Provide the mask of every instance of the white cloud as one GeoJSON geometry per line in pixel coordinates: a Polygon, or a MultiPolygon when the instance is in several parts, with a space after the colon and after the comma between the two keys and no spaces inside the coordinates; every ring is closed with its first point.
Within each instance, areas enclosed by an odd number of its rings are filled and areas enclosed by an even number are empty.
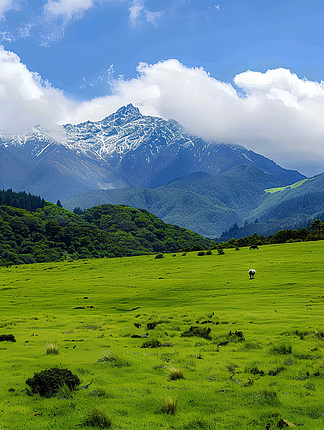
{"type": "Polygon", "coordinates": [[[175,119],[183,125],[187,131],[211,141],[224,141],[237,143],[273,159],[283,165],[292,168],[296,160],[324,163],[324,83],[314,82],[299,78],[288,70],[279,68],[262,73],[249,71],[236,75],[234,82],[246,95],[242,97],[231,84],[218,81],[201,68],[187,68],[176,60],[168,60],[152,65],[143,63],[138,66],[139,77],[129,81],[118,79],[114,85],[114,95],[95,99],[78,107],[75,118],[76,122],[103,117],[111,113],[117,108],[130,102],[139,107],[143,114],[152,115],[175,119]]]}
{"type": "Polygon", "coordinates": [[[0,0],[0,18],[3,18],[6,12],[11,9],[15,9],[17,8],[16,1],[14,0],[0,0]]]}
{"type": "Polygon", "coordinates": [[[73,16],[73,15],[77,15],[89,9],[93,6],[94,0],[48,0],[44,8],[46,13],[52,16],[64,16],[70,20],[73,16]]]}
{"type": "Polygon", "coordinates": [[[25,65],[21,63],[19,57],[15,54],[9,51],[4,50],[2,46],[0,48],[0,126],[4,133],[18,133],[23,132],[35,125],[39,124],[49,128],[54,127],[63,122],[69,114],[70,110],[73,109],[73,104],[66,99],[61,92],[52,87],[47,83],[42,81],[38,74],[29,72],[25,65]]]}
{"type": "Polygon", "coordinates": [[[315,82],[299,78],[288,70],[279,68],[262,73],[249,71],[236,75],[234,81],[241,91],[236,90],[231,84],[218,81],[201,68],[190,68],[173,59],[150,65],[142,63],[138,66],[138,77],[128,81],[122,78],[112,81],[113,94],[77,104],[72,102],[60,91],[43,82],[37,74],[31,73],[15,54],[0,48],[0,125],[5,132],[18,133],[38,124],[50,128],[58,124],[100,120],[128,103],[138,106],[144,115],[153,115],[176,120],[183,125],[188,132],[201,137],[208,141],[221,141],[237,143],[273,159],[285,167],[301,169],[302,173],[313,174],[323,172],[324,158],[324,82],[315,82]],[[309,171],[305,170],[308,163],[309,171]],[[245,96],[239,95],[243,91],[245,96]]]}
{"type": "Polygon", "coordinates": [[[133,0],[129,8],[131,25],[135,28],[139,27],[143,22],[147,22],[152,24],[153,26],[157,28],[159,22],[164,13],[162,11],[152,12],[145,7],[145,0],[133,0]]]}
{"type": "Polygon", "coordinates": [[[134,0],[129,8],[130,14],[130,18],[131,24],[133,27],[137,27],[138,25],[139,18],[141,14],[141,13],[144,9],[144,5],[142,0],[134,0]]]}

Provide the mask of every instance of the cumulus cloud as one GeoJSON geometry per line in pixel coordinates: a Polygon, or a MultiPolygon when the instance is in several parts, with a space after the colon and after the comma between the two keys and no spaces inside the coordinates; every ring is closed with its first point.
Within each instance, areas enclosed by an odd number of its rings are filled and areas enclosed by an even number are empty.
{"type": "Polygon", "coordinates": [[[9,133],[14,134],[23,132],[36,125],[42,125],[48,128],[52,128],[62,123],[73,109],[73,104],[65,98],[62,93],[41,80],[40,76],[35,73],[31,73],[20,61],[19,57],[12,52],[4,50],[1,45],[0,50],[0,127],[5,134],[9,133]]]}
{"type": "Polygon", "coordinates": [[[89,120],[97,121],[114,112],[122,106],[131,103],[140,108],[142,114],[177,120],[190,133],[201,137],[208,141],[236,143],[269,157],[285,167],[301,169],[302,173],[311,175],[323,171],[324,159],[324,82],[315,82],[300,78],[287,69],[278,68],[264,73],[249,71],[236,75],[233,84],[218,81],[201,68],[190,68],[173,59],[150,65],[142,62],[138,67],[138,76],[130,81],[122,78],[114,80],[109,73],[112,94],[81,103],[73,103],[60,91],[41,80],[40,76],[29,71],[16,54],[0,48],[0,126],[5,132],[19,133],[35,125],[42,125],[48,128],[69,122],[78,123],[89,120]],[[302,170],[300,166],[308,164],[310,168],[302,170]]]}
{"type": "Polygon", "coordinates": [[[201,68],[188,68],[176,60],[168,60],[152,65],[141,63],[138,68],[138,77],[129,81],[121,79],[114,81],[114,95],[95,99],[78,107],[75,120],[96,119],[98,111],[104,116],[109,114],[119,107],[130,102],[139,107],[143,114],[175,119],[183,125],[188,132],[200,136],[209,141],[223,141],[237,143],[273,159],[282,164],[292,168],[297,159],[311,162],[318,161],[324,162],[324,83],[314,82],[299,78],[289,70],[280,68],[268,71],[264,73],[249,71],[236,75],[234,82],[239,91],[231,84],[218,81],[201,68]]]}

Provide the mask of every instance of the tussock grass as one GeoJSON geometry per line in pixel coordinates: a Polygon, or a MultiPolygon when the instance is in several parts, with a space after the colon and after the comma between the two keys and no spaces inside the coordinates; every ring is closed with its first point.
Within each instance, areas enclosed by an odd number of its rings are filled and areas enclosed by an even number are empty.
{"type": "Polygon", "coordinates": [[[178,406],[178,398],[166,397],[164,398],[159,399],[158,407],[158,411],[162,412],[161,413],[173,415],[176,413],[178,406]]]}
{"type": "Polygon", "coordinates": [[[55,355],[59,354],[59,347],[57,343],[53,342],[45,344],[46,351],[46,355],[52,354],[55,355]]]}
{"type": "Polygon", "coordinates": [[[100,429],[107,429],[111,427],[112,423],[111,419],[108,416],[104,410],[100,407],[96,405],[93,405],[89,410],[83,422],[83,425],[86,426],[96,427],[100,429]]]}
{"type": "Polygon", "coordinates": [[[114,366],[118,368],[124,367],[128,367],[131,365],[129,361],[124,354],[121,353],[113,350],[109,350],[109,351],[103,353],[101,358],[97,361],[100,362],[107,362],[114,366]]]}
{"type": "Polygon", "coordinates": [[[169,378],[169,379],[173,381],[177,380],[182,379],[184,378],[184,374],[183,370],[182,370],[178,368],[173,367],[170,369],[169,378]]]}

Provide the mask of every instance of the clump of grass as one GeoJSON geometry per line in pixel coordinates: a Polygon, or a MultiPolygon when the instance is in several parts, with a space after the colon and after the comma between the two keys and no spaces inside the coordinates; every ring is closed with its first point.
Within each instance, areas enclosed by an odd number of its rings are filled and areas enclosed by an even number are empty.
{"type": "Polygon", "coordinates": [[[180,334],[182,335],[179,336],[184,337],[201,337],[206,339],[211,340],[211,336],[209,335],[211,331],[211,329],[207,327],[205,327],[191,326],[190,329],[180,334]]]}
{"type": "Polygon", "coordinates": [[[106,429],[111,427],[112,423],[111,419],[110,419],[102,409],[96,405],[93,405],[91,409],[89,410],[87,415],[84,420],[83,424],[84,426],[88,426],[97,427],[101,429],[106,429]]]}
{"type": "Polygon", "coordinates": [[[268,375],[271,376],[276,376],[280,373],[285,370],[285,367],[281,366],[279,367],[278,367],[274,370],[269,370],[268,375]]]}
{"type": "Polygon", "coordinates": [[[59,388],[57,392],[56,397],[60,399],[68,399],[72,400],[74,399],[73,395],[73,391],[70,388],[66,383],[63,383],[59,388]]]}
{"type": "Polygon", "coordinates": [[[141,348],[156,348],[161,347],[163,346],[161,342],[155,339],[153,339],[153,340],[145,342],[142,344],[141,348]]]}
{"type": "Polygon", "coordinates": [[[316,331],[315,329],[314,333],[317,338],[321,340],[324,340],[324,330],[316,331]]]}
{"type": "Polygon", "coordinates": [[[118,368],[123,367],[128,367],[130,366],[130,362],[128,360],[125,356],[125,355],[119,353],[115,351],[109,350],[111,351],[104,352],[102,356],[98,361],[99,362],[107,362],[118,368]]]}
{"type": "Polygon", "coordinates": [[[46,355],[52,354],[55,355],[59,354],[59,346],[54,342],[49,343],[45,344],[46,351],[46,355]]]}
{"type": "Polygon", "coordinates": [[[170,369],[170,372],[169,379],[174,381],[175,380],[182,379],[184,378],[184,374],[182,370],[174,367],[170,369]]]}
{"type": "Polygon", "coordinates": [[[282,343],[284,344],[277,345],[272,347],[270,350],[271,353],[277,355],[284,355],[291,354],[292,352],[292,346],[288,344],[282,343]]]}
{"type": "Polygon", "coordinates": [[[193,430],[204,429],[208,430],[212,428],[211,427],[210,425],[205,419],[201,418],[196,418],[198,419],[194,419],[183,425],[183,430],[193,430]]]}
{"type": "Polygon", "coordinates": [[[246,367],[245,369],[245,373],[250,373],[254,375],[258,375],[263,376],[265,375],[265,373],[264,371],[259,369],[257,365],[258,364],[253,364],[249,367],[246,367]]]}
{"type": "Polygon", "coordinates": [[[163,413],[170,414],[174,415],[177,409],[177,407],[178,403],[177,398],[166,397],[159,400],[159,411],[163,413]]]}
{"type": "Polygon", "coordinates": [[[230,331],[227,336],[227,340],[230,342],[234,342],[235,343],[245,341],[245,337],[242,331],[235,331],[234,333],[231,331],[230,331]]]}

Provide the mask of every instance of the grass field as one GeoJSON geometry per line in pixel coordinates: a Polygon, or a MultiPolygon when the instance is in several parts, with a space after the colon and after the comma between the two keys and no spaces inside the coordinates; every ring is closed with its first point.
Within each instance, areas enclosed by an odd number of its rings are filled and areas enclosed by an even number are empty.
{"type": "Polygon", "coordinates": [[[14,335],[16,342],[0,341],[1,376],[0,393],[0,429],[73,429],[87,425],[93,428],[132,429],[275,429],[293,425],[309,430],[324,429],[324,348],[323,277],[324,243],[320,241],[264,246],[252,251],[247,248],[225,250],[224,256],[217,254],[198,256],[196,252],[156,259],[152,256],[130,257],[15,266],[0,269],[0,335],[14,335]],[[82,380],[80,388],[72,392],[63,386],[56,397],[50,398],[27,394],[25,381],[36,373],[56,366],[68,368],[82,380]],[[210,339],[198,336],[188,337],[180,336],[191,328],[210,329],[210,339]],[[146,341],[161,345],[155,348],[140,348],[146,341]],[[248,271],[251,267],[256,270],[255,279],[250,281],[248,271]],[[147,334],[147,338],[131,338],[147,334]]]}
{"type": "Polygon", "coordinates": [[[286,186],[282,187],[271,188],[263,190],[266,192],[273,193],[275,193],[284,190],[288,188],[296,188],[304,183],[306,181],[314,179],[312,178],[308,178],[299,181],[291,185],[286,186]]]}

